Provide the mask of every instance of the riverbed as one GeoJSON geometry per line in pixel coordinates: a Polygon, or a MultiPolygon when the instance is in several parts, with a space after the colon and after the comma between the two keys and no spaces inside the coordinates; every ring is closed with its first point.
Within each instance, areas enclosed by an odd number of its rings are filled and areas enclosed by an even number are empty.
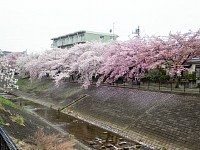
{"type": "Polygon", "coordinates": [[[147,150],[151,150],[153,149],[144,144],[142,144],[138,142],[127,139],[117,134],[106,130],[76,118],[66,114],[59,111],[30,101],[9,95],[4,93],[5,94],[0,94],[4,97],[9,99],[15,103],[16,104],[20,106],[39,117],[61,132],[65,133],[70,134],[70,136],[76,139],[87,146],[88,147],[92,149],[104,149],[111,150],[118,149],[118,150],[122,149],[127,150],[125,149],[135,150],[133,149],[147,150]]]}

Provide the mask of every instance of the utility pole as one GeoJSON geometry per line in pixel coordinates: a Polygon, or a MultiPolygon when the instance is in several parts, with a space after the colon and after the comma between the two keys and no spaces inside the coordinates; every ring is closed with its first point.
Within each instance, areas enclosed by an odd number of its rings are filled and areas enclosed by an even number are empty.
{"type": "Polygon", "coordinates": [[[139,25],[138,27],[135,31],[135,34],[139,35],[137,36],[140,37],[140,30],[139,25]]]}
{"type": "Polygon", "coordinates": [[[113,21],[113,41],[114,39],[114,27],[115,23],[113,21]]]}
{"type": "Polygon", "coordinates": [[[113,26],[111,30],[110,28],[110,35],[112,32],[112,38],[114,41],[114,27],[115,23],[113,21],[113,26]]]}
{"type": "Polygon", "coordinates": [[[138,37],[140,37],[140,29],[138,25],[138,28],[135,29],[135,32],[132,31],[132,34],[137,34],[138,37]]]}

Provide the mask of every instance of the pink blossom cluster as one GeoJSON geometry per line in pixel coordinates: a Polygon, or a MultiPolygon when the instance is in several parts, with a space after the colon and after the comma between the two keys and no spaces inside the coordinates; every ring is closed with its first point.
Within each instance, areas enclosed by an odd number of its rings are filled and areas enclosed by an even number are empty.
{"type": "Polygon", "coordinates": [[[182,71],[186,70],[183,65],[188,60],[192,58],[200,58],[200,31],[194,32],[191,31],[184,34],[178,33],[174,34],[170,33],[168,37],[164,39],[160,37],[140,38],[139,37],[131,39],[127,41],[112,41],[107,43],[95,42],[88,42],[84,44],[75,45],[69,49],[55,49],[49,50],[38,56],[28,56],[17,60],[17,69],[21,75],[28,75],[32,79],[39,79],[47,75],[51,78],[54,79],[57,85],[66,78],[73,76],[81,82],[83,87],[86,88],[91,84],[93,78],[98,78],[97,85],[104,81],[111,83],[122,77],[126,79],[135,79],[140,80],[148,70],[155,68],[162,65],[169,70],[169,74],[172,76],[180,76],[182,71]]]}
{"type": "Polygon", "coordinates": [[[170,33],[168,37],[164,39],[159,37],[143,38],[138,38],[132,39],[128,41],[122,42],[116,42],[109,45],[107,50],[104,56],[106,58],[104,62],[98,72],[104,76],[103,81],[106,77],[107,82],[111,83],[117,80],[118,78],[123,76],[127,79],[135,79],[140,80],[148,70],[153,69],[159,66],[163,65],[169,72],[170,76],[180,76],[182,71],[186,70],[183,65],[186,61],[191,59],[195,57],[200,59],[200,31],[194,32],[190,32],[183,34],[178,33],[174,34],[170,33]]]}

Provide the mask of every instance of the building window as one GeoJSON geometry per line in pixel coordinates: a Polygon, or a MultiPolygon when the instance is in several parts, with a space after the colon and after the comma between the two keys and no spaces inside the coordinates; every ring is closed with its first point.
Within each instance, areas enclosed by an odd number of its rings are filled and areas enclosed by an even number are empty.
{"type": "Polygon", "coordinates": [[[85,41],[85,37],[84,34],[80,34],[80,42],[84,42],[85,41]]]}
{"type": "Polygon", "coordinates": [[[61,38],[60,40],[59,38],[58,45],[59,46],[63,45],[62,44],[61,38]]]}
{"type": "Polygon", "coordinates": [[[65,39],[65,46],[67,43],[67,36],[65,39]]]}
{"type": "Polygon", "coordinates": [[[71,40],[72,38],[72,44],[74,41],[74,37],[72,35],[71,40]]]}
{"type": "Polygon", "coordinates": [[[56,47],[58,46],[58,41],[56,39],[53,43],[53,46],[56,47]]]}
{"type": "Polygon", "coordinates": [[[78,40],[78,36],[76,35],[74,35],[74,42],[76,43],[78,40]]]}
{"type": "Polygon", "coordinates": [[[196,72],[196,77],[199,78],[200,78],[200,65],[196,65],[196,70],[195,68],[196,72]]]}
{"type": "Polygon", "coordinates": [[[104,36],[100,36],[100,40],[104,40],[104,36]]]}
{"type": "Polygon", "coordinates": [[[69,39],[69,43],[70,45],[73,41],[73,37],[71,36],[69,37],[70,41],[69,39]]]}
{"type": "Polygon", "coordinates": [[[66,44],[65,43],[65,39],[62,39],[62,45],[66,44]]]}

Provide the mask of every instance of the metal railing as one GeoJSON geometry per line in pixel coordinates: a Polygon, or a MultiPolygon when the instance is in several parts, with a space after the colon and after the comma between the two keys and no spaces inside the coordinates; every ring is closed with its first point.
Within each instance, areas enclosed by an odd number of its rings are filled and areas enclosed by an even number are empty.
{"type": "MultiPolygon", "coordinates": [[[[175,81],[150,81],[146,80],[138,82],[134,80],[127,82],[129,81],[125,81],[121,80],[123,81],[118,81],[111,83],[110,84],[105,82],[100,84],[103,86],[113,86],[127,88],[133,88],[147,90],[154,91],[169,92],[182,93],[195,94],[200,95],[200,83],[192,82],[178,82],[178,88],[177,86],[176,88],[177,84],[175,81]]],[[[77,83],[79,82],[75,79],[68,78],[68,80],[66,80],[66,82],[77,83]]],[[[92,84],[95,85],[96,83],[96,81],[93,81],[92,84]]]]}
{"type": "Polygon", "coordinates": [[[0,127],[0,150],[18,150],[18,149],[14,143],[11,139],[8,134],[4,129],[3,127],[0,127]]]}

